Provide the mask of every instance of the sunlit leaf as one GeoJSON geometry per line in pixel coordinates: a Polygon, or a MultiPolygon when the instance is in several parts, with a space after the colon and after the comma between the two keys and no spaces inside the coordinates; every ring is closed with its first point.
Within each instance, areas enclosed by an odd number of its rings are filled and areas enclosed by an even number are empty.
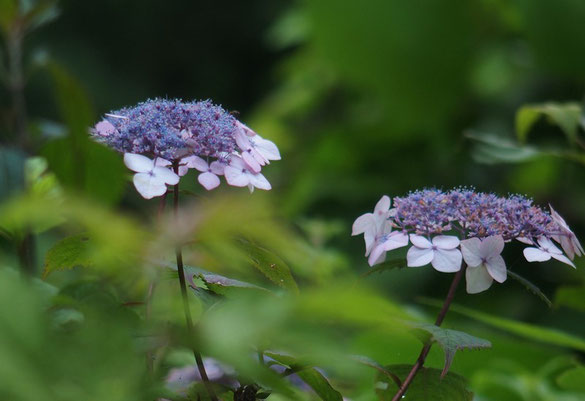
{"type": "MultiPolygon", "coordinates": [[[[441,371],[437,369],[425,368],[421,368],[410,385],[403,399],[411,401],[471,401],[473,398],[473,394],[467,387],[467,380],[463,377],[453,373],[449,373],[443,376],[441,371]]],[[[376,391],[381,401],[390,400],[395,394],[399,388],[396,383],[383,373],[379,373],[377,377],[376,391]]],[[[406,378],[412,367],[408,365],[392,365],[384,367],[393,373],[403,380],[406,378]]]]}
{"type": "Polygon", "coordinates": [[[442,373],[443,377],[448,372],[456,352],[459,350],[474,349],[480,349],[491,348],[492,344],[488,341],[468,334],[460,331],[446,329],[430,324],[414,324],[413,328],[424,331],[422,337],[424,342],[430,341],[435,342],[442,348],[445,356],[445,364],[442,373]]]}
{"type": "Polygon", "coordinates": [[[546,116],[551,123],[557,125],[563,132],[566,136],[569,142],[572,143],[576,140],[577,131],[582,115],[582,111],[581,106],[577,103],[567,103],[563,104],[553,103],[547,103],[540,105],[534,105],[524,106],[518,110],[516,117],[516,130],[518,138],[521,142],[525,142],[531,129],[541,116],[546,116]]]}

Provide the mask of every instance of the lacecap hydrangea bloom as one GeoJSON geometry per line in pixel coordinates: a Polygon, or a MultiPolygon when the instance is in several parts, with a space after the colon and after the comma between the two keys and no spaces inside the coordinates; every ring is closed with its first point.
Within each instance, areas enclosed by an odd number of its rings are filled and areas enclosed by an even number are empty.
{"type": "Polygon", "coordinates": [[[449,191],[430,189],[413,192],[404,197],[395,197],[392,203],[388,196],[383,196],[377,204],[373,213],[367,213],[357,218],[353,224],[352,235],[364,234],[366,253],[370,266],[383,262],[387,252],[411,244],[406,257],[408,267],[416,267],[430,264],[439,272],[458,272],[466,264],[467,293],[478,293],[488,289],[494,280],[500,283],[505,282],[507,275],[505,262],[501,254],[506,243],[517,240],[529,246],[524,249],[523,253],[527,261],[532,262],[554,259],[574,267],[573,257],[583,255],[584,251],[580,243],[563,218],[551,206],[548,212],[533,204],[532,200],[519,195],[502,197],[492,194],[457,188],[449,191]]]}
{"type": "Polygon", "coordinates": [[[206,101],[183,102],[179,100],[154,99],[141,103],[134,107],[124,108],[105,114],[104,118],[91,129],[92,136],[98,141],[124,154],[124,161],[127,167],[136,173],[133,180],[136,189],[143,197],[148,199],[165,194],[167,190],[167,185],[176,185],[182,176],[192,169],[199,171],[198,182],[209,191],[220,185],[220,176],[224,176],[228,184],[234,186],[271,190],[271,185],[261,173],[261,169],[272,160],[281,160],[279,150],[274,143],[261,137],[221,107],[206,101]]]}

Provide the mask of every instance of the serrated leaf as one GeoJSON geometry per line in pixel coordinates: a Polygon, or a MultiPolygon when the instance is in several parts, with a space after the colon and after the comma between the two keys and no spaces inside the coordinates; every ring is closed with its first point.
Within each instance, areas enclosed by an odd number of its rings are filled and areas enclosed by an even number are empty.
{"type": "Polygon", "coordinates": [[[548,297],[535,285],[528,280],[516,273],[508,269],[507,273],[508,277],[512,278],[524,286],[527,290],[535,295],[539,298],[550,308],[552,307],[552,303],[548,297]]]}
{"type": "MultiPolygon", "coordinates": [[[[520,336],[552,345],[576,349],[581,351],[585,351],[585,339],[577,336],[554,329],[542,327],[517,321],[494,316],[455,304],[451,304],[450,309],[452,311],[482,322],[489,325],[520,336]]],[[[442,302],[437,300],[421,299],[424,303],[441,308],[442,302]]]]}
{"type": "Polygon", "coordinates": [[[566,136],[569,142],[572,143],[576,140],[577,130],[581,119],[582,111],[581,106],[576,103],[547,103],[540,105],[531,105],[520,108],[516,116],[516,130],[518,138],[521,142],[525,142],[531,129],[541,116],[547,117],[550,122],[558,126],[566,136]]]}
{"type": "Polygon", "coordinates": [[[240,244],[248,254],[250,262],[267,278],[275,284],[283,288],[296,293],[300,292],[296,283],[296,282],[292,276],[289,266],[279,257],[277,255],[266,249],[256,245],[249,241],[241,240],[240,244]]]}
{"type": "Polygon", "coordinates": [[[556,381],[560,388],[571,391],[585,392],[585,366],[580,365],[570,369],[566,370],[557,377],[556,381]]]}
{"type": "MultiPolygon", "coordinates": [[[[473,398],[473,394],[467,387],[467,380],[462,376],[452,373],[443,376],[441,370],[428,368],[421,368],[411,383],[404,397],[405,400],[412,401],[471,401],[473,398]]],[[[379,373],[377,377],[376,392],[381,401],[386,401],[391,399],[399,389],[395,382],[382,373],[379,373]]],[[[393,373],[404,381],[413,366],[408,365],[391,365],[384,367],[393,373]]]]}
{"type": "Polygon", "coordinates": [[[432,324],[420,324],[419,323],[411,325],[415,330],[424,332],[423,339],[424,344],[428,341],[437,343],[443,350],[445,357],[445,364],[442,373],[442,377],[447,373],[451,365],[456,352],[459,350],[470,349],[480,349],[491,348],[492,344],[488,340],[482,339],[460,331],[445,329],[432,324]]]}
{"type": "Polygon", "coordinates": [[[555,301],[555,306],[564,306],[572,308],[579,311],[585,311],[585,286],[566,286],[558,289],[556,294],[555,301]]]}
{"type": "Polygon", "coordinates": [[[56,243],[46,254],[43,277],[47,277],[52,272],[62,270],[69,270],[79,266],[88,267],[92,265],[91,261],[88,257],[88,239],[87,234],[80,234],[68,237],[67,237],[56,243]]]}
{"type": "Polygon", "coordinates": [[[303,381],[313,389],[322,400],[327,401],[342,401],[343,399],[342,395],[332,387],[327,379],[315,368],[304,366],[300,363],[298,363],[297,359],[288,355],[284,355],[268,352],[264,354],[294,370],[294,373],[300,377],[303,381]]]}
{"type": "Polygon", "coordinates": [[[256,285],[249,283],[225,277],[221,275],[215,274],[204,274],[202,273],[195,277],[200,277],[206,285],[208,289],[217,294],[222,295],[230,295],[230,292],[240,290],[252,290],[270,292],[266,289],[256,285]]]}

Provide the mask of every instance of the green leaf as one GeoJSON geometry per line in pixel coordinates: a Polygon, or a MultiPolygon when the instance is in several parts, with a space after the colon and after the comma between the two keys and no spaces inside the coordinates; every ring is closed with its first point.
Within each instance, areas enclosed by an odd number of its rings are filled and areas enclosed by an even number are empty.
{"type": "Polygon", "coordinates": [[[532,293],[538,297],[550,308],[552,307],[552,303],[548,297],[535,285],[528,280],[516,273],[508,269],[507,273],[509,277],[515,280],[524,286],[528,291],[532,293]]]}
{"type": "MultiPolygon", "coordinates": [[[[452,373],[443,376],[441,371],[437,369],[425,368],[421,368],[410,385],[405,395],[404,399],[410,401],[471,401],[473,398],[473,393],[467,389],[467,380],[462,376],[452,373]]],[[[376,392],[381,400],[390,400],[399,389],[396,383],[383,373],[379,373],[377,377],[376,392]]],[[[390,371],[403,380],[406,378],[412,367],[408,365],[390,365],[385,368],[390,371]]]]}
{"type": "Polygon", "coordinates": [[[417,323],[412,326],[415,330],[425,332],[422,336],[423,344],[429,341],[435,342],[442,348],[445,356],[445,364],[442,373],[442,377],[447,373],[452,363],[455,354],[458,350],[471,349],[480,349],[491,348],[492,344],[488,341],[468,334],[463,332],[448,329],[444,329],[432,324],[421,324],[417,323]]]}
{"type": "Polygon", "coordinates": [[[204,274],[202,273],[197,276],[204,282],[208,289],[217,294],[222,295],[229,295],[233,292],[238,292],[238,290],[252,290],[270,292],[270,291],[262,287],[249,283],[229,278],[216,274],[204,274]]]}
{"type": "Polygon", "coordinates": [[[284,355],[266,352],[265,355],[273,359],[286,366],[287,366],[315,391],[320,398],[325,401],[342,401],[343,399],[342,395],[331,386],[329,382],[319,371],[314,368],[305,366],[299,363],[294,357],[288,355],[284,355]]]}
{"type": "Polygon", "coordinates": [[[291,273],[288,265],[279,257],[277,255],[266,249],[256,245],[249,241],[241,240],[240,244],[248,254],[249,259],[253,266],[257,268],[264,276],[277,285],[287,290],[297,293],[300,291],[291,273]]]}
{"type": "Polygon", "coordinates": [[[17,0],[0,0],[0,28],[6,33],[9,31],[12,25],[18,17],[18,4],[17,0]]]}
{"type": "Polygon", "coordinates": [[[47,277],[52,271],[67,270],[77,267],[88,267],[92,265],[91,261],[88,257],[88,243],[89,239],[85,233],[72,236],[63,239],[53,246],[46,254],[43,277],[47,277]]]}
{"type": "Polygon", "coordinates": [[[546,116],[551,123],[557,125],[564,133],[567,137],[568,141],[572,143],[576,140],[577,130],[581,119],[582,111],[581,106],[577,103],[548,103],[540,105],[534,105],[524,106],[519,109],[516,116],[516,130],[518,138],[521,142],[525,142],[531,129],[541,116],[546,116]]]}
{"type": "Polygon", "coordinates": [[[25,155],[21,150],[0,147],[0,201],[3,201],[12,196],[24,190],[25,182],[25,155]]]}
{"type": "MultiPolygon", "coordinates": [[[[585,352],[585,339],[559,330],[547,328],[494,316],[455,304],[451,304],[450,310],[508,332],[533,340],[557,346],[571,348],[585,352]]],[[[427,304],[440,307],[443,302],[436,300],[422,299],[421,301],[427,304]]]]}
{"type": "Polygon", "coordinates": [[[483,134],[471,132],[466,134],[466,137],[476,142],[473,153],[473,157],[477,162],[486,164],[505,163],[515,163],[528,161],[542,155],[542,152],[535,148],[528,146],[521,146],[507,138],[501,136],[490,134],[483,134]]]}
{"type": "Polygon", "coordinates": [[[388,270],[399,269],[406,267],[406,263],[404,258],[389,260],[382,263],[376,265],[371,269],[362,274],[362,277],[366,277],[371,275],[374,273],[381,273],[388,270]]]}
{"type": "Polygon", "coordinates": [[[572,369],[567,370],[558,376],[556,381],[560,388],[571,391],[585,392],[585,366],[580,365],[572,369]]]}
{"type": "Polygon", "coordinates": [[[555,305],[560,306],[564,306],[572,308],[579,311],[585,311],[585,286],[566,286],[558,289],[556,294],[555,301],[555,305]]]}
{"type": "Polygon", "coordinates": [[[397,387],[402,385],[400,378],[380,364],[374,360],[368,357],[360,355],[352,355],[351,358],[364,365],[371,367],[375,369],[379,372],[385,375],[396,383],[397,387]]]}

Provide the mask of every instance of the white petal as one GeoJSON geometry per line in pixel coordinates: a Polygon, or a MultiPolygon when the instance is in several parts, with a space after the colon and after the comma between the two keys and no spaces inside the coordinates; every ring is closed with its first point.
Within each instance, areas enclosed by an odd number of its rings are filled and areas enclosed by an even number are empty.
{"type": "Polygon", "coordinates": [[[139,154],[125,153],[124,156],[124,164],[131,170],[136,172],[143,173],[150,172],[154,167],[154,161],[145,156],[139,154]]]}
{"type": "Polygon", "coordinates": [[[250,148],[251,150],[251,145],[248,136],[241,130],[235,134],[235,139],[238,146],[242,151],[243,152],[247,152],[250,148]]]}
{"type": "Polygon", "coordinates": [[[202,172],[198,177],[198,181],[202,186],[208,190],[211,190],[217,187],[220,183],[220,179],[214,174],[210,172],[202,172]]]}
{"type": "Polygon", "coordinates": [[[450,250],[458,247],[460,243],[459,237],[451,236],[440,235],[432,238],[432,244],[436,246],[440,249],[450,250]]]}
{"type": "Polygon", "coordinates": [[[385,251],[393,250],[408,245],[409,239],[408,235],[401,232],[395,232],[386,236],[384,242],[382,242],[383,247],[385,251]]]}
{"type": "Polygon", "coordinates": [[[524,237],[516,237],[516,241],[517,239],[518,241],[528,245],[533,245],[534,243],[531,239],[524,237]]]}
{"type": "Polygon", "coordinates": [[[390,198],[386,195],[384,195],[377,203],[374,210],[374,214],[381,217],[386,218],[387,215],[391,204],[391,202],[390,198]]]}
{"type": "Polygon", "coordinates": [[[496,255],[500,255],[504,248],[504,242],[503,237],[499,235],[490,236],[482,240],[481,257],[487,258],[496,255]]]}
{"type": "Polygon", "coordinates": [[[364,237],[366,248],[365,256],[367,257],[371,252],[373,247],[376,243],[376,235],[375,231],[370,229],[371,230],[366,230],[364,233],[364,237]]]}
{"type": "Polygon", "coordinates": [[[354,222],[352,226],[352,236],[358,235],[366,232],[369,228],[374,226],[375,224],[372,213],[367,213],[358,217],[354,222]]]}
{"type": "Polygon", "coordinates": [[[258,135],[246,125],[243,123],[239,121],[236,122],[238,123],[236,123],[241,132],[248,136],[252,137],[256,135],[258,135]]]}
{"type": "Polygon", "coordinates": [[[468,267],[466,270],[466,289],[468,294],[474,294],[482,292],[488,289],[491,285],[493,281],[492,277],[489,274],[484,266],[481,265],[476,267],[468,267]]]}
{"type": "Polygon", "coordinates": [[[159,178],[152,175],[148,173],[138,173],[134,175],[133,180],[135,187],[142,197],[146,199],[150,199],[154,197],[161,196],[167,192],[167,188],[164,182],[159,178]]]}
{"type": "Polygon", "coordinates": [[[156,177],[160,179],[165,183],[171,185],[175,185],[179,182],[180,178],[179,176],[169,169],[164,167],[154,167],[153,171],[152,172],[156,177]]]}
{"type": "Polygon", "coordinates": [[[575,268],[575,266],[573,262],[568,258],[564,255],[555,254],[551,254],[552,258],[553,258],[561,262],[569,265],[575,268]]]}
{"type": "Polygon", "coordinates": [[[269,190],[272,188],[270,183],[269,182],[263,175],[258,173],[259,174],[251,174],[250,179],[250,183],[255,187],[259,189],[265,190],[269,190]]]}
{"type": "Polygon", "coordinates": [[[463,258],[468,266],[474,267],[478,266],[482,264],[482,260],[480,255],[481,249],[481,239],[475,237],[461,241],[461,250],[463,258]]]}
{"type": "Polygon", "coordinates": [[[158,157],[156,158],[155,159],[155,166],[166,167],[172,165],[172,163],[164,158],[158,157]]]}
{"type": "Polygon", "coordinates": [[[114,125],[109,122],[110,121],[104,120],[95,125],[95,129],[96,133],[101,136],[108,136],[116,132],[117,131],[114,125]]]}
{"type": "Polygon", "coordinates": [[[184,176],[188,173],[189,169],[187,166],[179,166],[178,169],[178,174],[180,177],[184,176]]]}
{"type": "Polygon", "coordinates": [[[434,268],[438,271],[443,272],[458,272],[461,268],[462,257],[461,252],[457,249],[451,249],[447,250],[439,249],[434,252],[434,257],[431,263],[434,268]]]}
{"type": "Polygon", "coordinates": [[[541,248],[552,255],[553,254],[561,255],[564,253],[548,238],[543,236],[538,239],[538,243],[540,247],[541,248]]]}
{"type": "Polygon", "coordinates": [[[551,254],[548,253],[540,249],[532,247],[528,247],[523,250],[523,253],[525,257],[528,262],[533,262],[537,261],[540,262],[547,261],[551,259],[551,254]]]}
{"type": "Polygon", "coordinates": [[[208,163],[202,158],[198,156],[194,155],[181,159],[180,164],[185,164],[186,166],[190,168],[194,168],[201,172],[205,172],[208,171],[209,167],[208,163]]]}
{"type": "Polygon", "coordinates": [[[374,266],[375,264],[380,263],[385,259],[386,252],[383,248],[382,244],[378,244],[378,245],[374,247],[368,259],[368,263],[370,266],[374,266]]]}
{"type": "Polygon", "coordinates": [[[488,272],[493,279],[500,283],[502,283],[506,280],[507,276],[507,272],[505,262],[501,255],[493,255],[486,260],[485,266],[488,272]]]}
{"type": "Polygon", "coordinates": [[[254,146],[259,153],[265,158],[269,160],[280,160],[281,158],[279,151],[276,145],[272,141],[262,138],[258,135],[253,137],[254,146]]]}
{"type": "Polygon", "coordinates": [[[425,249],[429,249],[432,248],[432,243],[427,239],[425,237],[413,234],[410,234],[410,240],[412,244],[419,248],[425,249]]]}
{"type": "Polygon", "coordinates": [[[222,175],[224,174],[224,170],[226,166],[224,163],[218,161],[214,161],[210,164],[210,168],[211,172],[217,175],[222,175]]]}
{"type": "Polygon", "coordinates": [[[224,171],[226,180],[229,185],[240,187],[246,187],[250,182],[249,176],[244,172],[243,173],[241,168],[235,167],[229,165],[226,166],[224,171]]]}
{"type": "Polygon", "coordinates": [[[260,172],[261,170],[261,166],[259,162],[252,156],[250,152],[246,151],[242,151],[242,157],[244,161],[250,170],[256,173],[260,172]]]}
{"type": "MultiPolygon", "coordinates": [[[[407,266],[411,267],[415,267],[427,265],[432,261],[434,257],[434,253],[432,249],[419,248],[415,246],[412,246],[407,253],[407,266]]],[[[412,240],[412,234],[411,236],[411,242],[412,240]]]]}

